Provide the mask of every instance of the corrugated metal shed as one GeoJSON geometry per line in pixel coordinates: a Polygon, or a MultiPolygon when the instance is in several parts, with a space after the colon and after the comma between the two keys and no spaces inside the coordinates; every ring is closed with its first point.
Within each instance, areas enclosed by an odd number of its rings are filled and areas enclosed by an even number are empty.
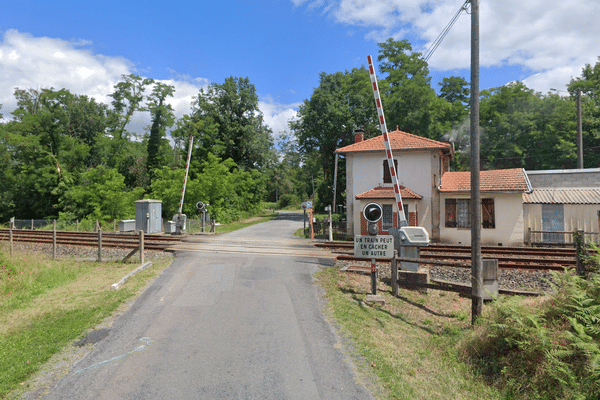
{"type": "Polygon", "coordinates": [[[584,188],[578,189],[535,189],[530,193],[523,193],[523,202],[526,204],[600,204],[600,188],[584,188]]]}

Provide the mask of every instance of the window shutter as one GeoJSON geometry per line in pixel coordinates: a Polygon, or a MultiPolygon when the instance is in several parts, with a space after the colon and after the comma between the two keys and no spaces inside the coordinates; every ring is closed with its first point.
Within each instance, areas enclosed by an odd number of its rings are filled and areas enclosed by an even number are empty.
{"type": "Polygon", "coordinates": [[[445,199],[445,227],[449,227],[453,228],[457,227],[457,222],[456,203],[456,199],[445,199]]]}
{"type": "Polygon", "coordinates": [[[483,228],[495,229],[495,221],[494,198],[483,198],[482,201],[482,224],[483,228]]]}

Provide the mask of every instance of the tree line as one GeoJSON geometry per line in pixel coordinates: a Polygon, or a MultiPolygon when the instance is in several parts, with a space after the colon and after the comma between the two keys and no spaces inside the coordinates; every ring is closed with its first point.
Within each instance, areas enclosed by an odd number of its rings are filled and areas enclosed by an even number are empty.
{"type": "Polygon", "coordinates": [[[221,84],[214,83],[199,91],[193,102],[191,112],[181,118],[176,118],[168,100],[174,93],[175,87],[131,74],[114,86],[110,106],[87,96],[74,94],[65,89],[14,89],[17,106],[9,122],[0,125],[0,219],[5,221],[14,216],[21,219],[55,218],[69,220],[97,219],[102,220],[130,218],[135,212],[135,201],[144,198],[163,200],[163,217],[170,218],[178,209],[190,136],[194,137],[191,162],[183,212],[193,216],[197,200],[209,203],[209,212],[223,222],[255,213],[267,191],[267,173],[277,161],[271,130],[265,125],[258,107],[258,95],[248,78],[228,78],[221,84]],[[131,125],[135,113],[149,113],[151,122],[142,134],[131,125]]]}
{"type": "MultiPolygon", "coordinates": [[[[512,82],[502,86],[480,91],[481,169],[524,168],[530,170],[576,168],[576,146],[577,114],[575,98],[579,90],[582,94],[584,168],[600,167],[600,61],[593,65],[585,65],[580,77],[574,78],[566,85],[567,91],[543,93],[534,91],[521,82],[512,82]]],[[[409,40],[389,40],[379,44],[378,58],[379,68],[378,78],[383,107],[389,132],[396,129],[436,140],[454,142],[455,159],[450,167],[454,170],[467,170],[469,165],[469,139],[470,85],[463,76],[444,77],[436,89],[432,85],[428,67],[421,54],[413,50],[409,40]]],[[[380,134],[368,70],[364,67],[329,74],[321,72],[319,85],[300,107],[297,119],[290,123],[298,153],[303,160],[320,159],[319,185],[316,195],[317,204],[325,205],[331,202],[335,159],[334,149],[353,143],[355,129],[363,129],[366,139],[380,134]]],[[[338,175],[338,191],[345,188],[344,163],[340,163],[341,169],[338,175]]]]}
{"type": "MultiPolygon", "coordinates": [[[[222,223],[256,213],[262,200],[277,201],[279,206],[296,205],[311,198],[318,210],[331,203],[334,177],[335,149],[353,143],[355,129],[363,129],[366,138],[380,135],[368,70],[364,66],[341,72],[319,74],[319,84],[299,108],[296,118],[289,122],[291,134],[275,140],[259,109],[256,89],[248,78],[230,77],[199,91],[188,114],[177,119],[168,101],[176,89],[171,85],[130,74],[114,86],[110,104],[101,103],[90,97],[72,93],[65,89],[14,89],[17,106],[10,121],[0,125],[0,221],[11,218],[120,219],[133,216],[135,200],[146,198],[163,200],[163,217],[169,218],[177,211],[190,136],[194,138],[188,183],[183,212],[193,216],[197,200],[209,203],[209,212],[222,223]],[[149,114],[150,124],[142,130],[132,127],[132,117],[140,113],[149,114]]],[[[600,57],[598,64],[584,66],[581,76],[571,80],[567,86],[568,93],[538,93],[518,81],[481,91],[480,105],[481,137],[481,164],[484,169],[509,168],[543,169],[574,168],[576,164],[576,93],[582,91],[584,167],[599,167],[600,156],[600,57]]],[[[398,129],[421,136],[454,143],[456,152],[453,170],[465,170],[469,164],[469,84],[463,76],[447,76],[434,88],[427,64],[420,53],[413,51],[410,41],[389,39],[380,44],[377,57],[379,85],[389,130],[398,129]]],[[[338,204],[344,203],[345,165],[341,162],[338,174],[338,204]]]]}

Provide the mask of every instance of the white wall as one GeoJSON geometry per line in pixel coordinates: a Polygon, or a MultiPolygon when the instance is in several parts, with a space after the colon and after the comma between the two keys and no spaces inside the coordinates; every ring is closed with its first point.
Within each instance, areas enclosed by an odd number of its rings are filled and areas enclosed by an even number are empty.
{"type": "MultiPolygon", "coordinates": [[[[439,159],[438,150],[432,151],[428,150],[420,151],[415,149],[409,152],[395,152],[394,157],[398,162],[398,176],[399,184],[409,189],[423,197],[417,208],[419,224],[429,231],[431,230],[431,207],[432,193],[434,189],[433,174],[439,171],[432,171],[432,165],[439,165],[439,159]],[[434,157],[438,159],[436,163],[431,161],[434,157]]],[[[346,197],[348,217],[348,235],[360,235],[360,215],[362,210],[354,196],[379,186],[392,186],[392,184],[383,184],[383,162],[386,158],[384,151],[374,153],[351,153],[346,156],[347,190],[346,197]]]]}
{"type": "MultiPolygon", "coordinates": [[[[564,231],[569,232],[580,229],[586,232],[600,232],[599,221],[600,205],[572,204],[564,204],[564,231]]],[[[524,219],[525,223],[524,230],[526,241],[529,227],[533,231],[542,231],[542,204],[524,204],[524,219]]],[[[586,235],[586,239],[589,239],[596,244],[600,243],[600,235],[586,235]]],[[[542,235],[540,234],[535,234],[533,241],[542,241],[542,235]]],[[[565,235],[565,240],[569,241],[571,236],[565,235]]]]}
{"type": "MultiPolygon", "coordinates": [[[[505,246],[523,245],[525,231],[522,197],[522,193],[481,193],[481,198],[494,198],[495,220],[495,229],[485,228],[481,228],[481,238],[482,244],[491,245],[497,245],[500,243],[505,246]]],[[[441,207],[440,240],[443,243],[450,243],[467,245],[471,245],[471,232],[470,228],[449,228],[445,227],[445,199],[449,198],[464,199],[470,198],[469,194],[463,194],[441,193],[441,207]]]]}

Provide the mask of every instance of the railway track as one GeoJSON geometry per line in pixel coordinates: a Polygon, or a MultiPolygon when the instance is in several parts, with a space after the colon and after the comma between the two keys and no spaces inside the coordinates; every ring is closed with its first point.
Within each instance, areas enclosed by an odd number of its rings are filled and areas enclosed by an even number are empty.
{"type": "MultiPolygon", "coordinates": [[[[98,233],[86,232],[56,231],[56,241],[57,245],[93,246],[98,246],[98,233]]],[[[139,246],[139,235],[130,233],[106,233],[102,232],[102,247],[127,248],[135,248],[139,246]]],[[[53,244],[53,231],[19,230],[13,230],[13,242],[25,242],[47,244],[53,244]]],[[[173,236],[146,234],[144,237],[144,249],[162,251],[174,243],[182,240],[182,236],[173,236]]],[[[5,241],[9,240],[9,229],[0,229],[0,240],[5,241]]]]}
{"type": "MultiPolygon", "coordinates": [[[[497,259],[499,268],[510,269],[551,270],[563,270],[564,267],[576,268],[576,256],[575,249],[510,247],[490,246],[482,246],[482,257],[497,259]]],[[[469,267],[471,256],[471,250],[469,246],[433,244],[426,247],[422,247],[420,251],[420,259],[433,261],[437,263],[447,261],[449,266],[460,266],[469,267]]],[[[364,261],[364,259],[353,257],[353,242],[323,242],[316,245],[327,248],[339,254],[337,259],[349,261],[364,261]]],[[[390,260],[377,260],[383,262],[390,260]]]]}

